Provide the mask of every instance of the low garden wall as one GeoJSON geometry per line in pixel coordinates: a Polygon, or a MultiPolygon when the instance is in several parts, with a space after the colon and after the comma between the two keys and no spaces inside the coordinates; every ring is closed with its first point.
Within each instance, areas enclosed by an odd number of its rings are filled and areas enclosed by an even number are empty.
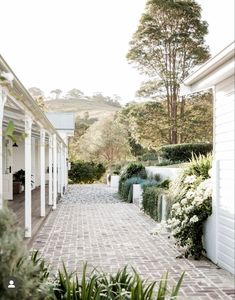
{"type": "Polygon", "coordinates": [[[150,167],[145,167],[147,174],[148,177],[153,177],[158,174],[161,178],[161,180],[170,179],[170,180],[175,179],[181,170],[181,168],[170,168],[162,167],[152,166],[148,166],[150,167]]]}
{"type": "MultiPolygon", "coordinates": [[[[163,181],[167,179],[172,180],[177,177],[177,176],[181,170],[181,168],[167,168],[161,167],[152,166],[148,167],[145,167],[145,168],[148,178],[154,178],[155,174],[160,176],[160,180],[163,181]]],[[[141,210],[143,206],[143,204],[142,206],[143,200],[143,189],[140,184],[133,184],[133,203],[139,207],[141,210]]],[[[166,220],[166,205],[167,199],[166,195],[163,195],[159,196],[159,216],[160,220],[166,220]]]]}
{"type": "Polygon", "coordinates": [[[111,177],[110,184],[111,188],[113,188],[118,192],[119,183],[120,177],[119,175],[112,175],[111,177]]]}

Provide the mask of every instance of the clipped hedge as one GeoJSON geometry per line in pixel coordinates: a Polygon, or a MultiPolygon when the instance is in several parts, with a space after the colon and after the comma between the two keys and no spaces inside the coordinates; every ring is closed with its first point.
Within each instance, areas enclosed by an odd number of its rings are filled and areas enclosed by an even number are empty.
{"type": "Polygon", "coordinates": [[[166,145],[161,147],[158,152],[159,156],[162,160],[166,160],[174,162],[185,162],[189,161],[192,157],[192,153],[195,155],[205,155],[211,152],[212,152],[213,148],[212,143],[193,143],[189,144],[184,143],[186,144],[182,144],[166,145]]]}
{"type": "Polygon", "coordinates": [[[128,183],[125,183],[127,180],[134,177],[134,178],[145,179],[147,178],[147,174],[144,165],[140,163],[130,163],[122,169],[119,183],[119,187],[118,191],[121,196],[122,196],[124,200],[127,200],[128,195],[127,192],[127,187],[125,186],[126,184],[128,187],[128,183]]]}
{"type": "Polygon", "coordinates": [[[145,186],[143,192],[143,204],[142,202],[144,212],[147,214],[156,221],[160,221],[159,210],[159,195],[162,194],[162,189],[156,186],[145,186]]]}
{"type": "Polygon", "coordinates": [[[143,179],[145,179],[147,178],[147,174],[144,165],[140,163],[131,163],[127,165],[121,173],[121,179],[124,180],[134,177],[139,177],[143,179]]]}
{"type": "Polygon", "coordinates": [[[92,183],[95,181],[100,180],[100,179],[105,172],[106,170],[103,164],[99,163],[99,164],[92,162],[91,162],[77,161],[79,162],[71,163],[71,169],[68,174],[69,175],[69,179],[74,183],[92,183]]]}
{"type": "Polygon", "coordinates": [[[144,154],[138,157],[139,160],[142,161],[158,161],[158,155],[157,151],[153,150],[151,150],[144,153],[144,154]]]}

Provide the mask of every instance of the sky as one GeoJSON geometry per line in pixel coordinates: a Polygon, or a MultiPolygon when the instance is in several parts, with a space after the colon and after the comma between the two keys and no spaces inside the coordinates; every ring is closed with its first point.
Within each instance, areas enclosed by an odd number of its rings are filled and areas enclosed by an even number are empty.
{"type": "MultiPolygon", "coordinates": [[[[126,102],[134,100],[135,93],[144,78],[139,75],[137,70],[127,63],[126,57],[129,47],[129,42],[136,29],[140,18],[145,6],[145,0],[33,0],[0,0],[0,32],[0,53],[27,89],[33,86],[41,88],[47,94],[54,89],[59,88],[65,92],[73,88],[78,88],[88,95],[98,92],[108,95],[118,94],[126,102]]],[[[202,16],[209,24],[209,34],[206,38],[213,56],[234,40],[234,0],[197,0],[202,7],[202,16]]]]}

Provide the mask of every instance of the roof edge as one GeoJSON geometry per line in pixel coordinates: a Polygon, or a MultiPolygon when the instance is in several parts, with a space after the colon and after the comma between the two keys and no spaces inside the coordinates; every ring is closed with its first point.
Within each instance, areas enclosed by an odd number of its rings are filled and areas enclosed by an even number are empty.
{"type": "Polygon", "coordinates": [[[231,43],[221,51],[217,54],[211,58],[202,65],[195,71],[184,80],[184,85],[188,86],[193,84],[199,81],[199,80],[215,70],[217,68],[230,59],[234,57],[235,45],[235,41],[231,43]]]}

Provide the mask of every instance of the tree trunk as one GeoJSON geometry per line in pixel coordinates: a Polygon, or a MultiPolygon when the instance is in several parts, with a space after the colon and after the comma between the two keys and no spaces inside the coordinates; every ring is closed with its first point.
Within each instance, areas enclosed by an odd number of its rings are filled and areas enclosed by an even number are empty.
{"type": "MultiPolygon", "coordinates": [[[[182,125],[184,121],[185,105],[185,97],[183,96],[181,97],[180,108],[180,121],[182,125]]],[[[182,129],[180,130],[179,139],[179,143],[183,143],[183,138],[184,138],[182,129]]]]}

